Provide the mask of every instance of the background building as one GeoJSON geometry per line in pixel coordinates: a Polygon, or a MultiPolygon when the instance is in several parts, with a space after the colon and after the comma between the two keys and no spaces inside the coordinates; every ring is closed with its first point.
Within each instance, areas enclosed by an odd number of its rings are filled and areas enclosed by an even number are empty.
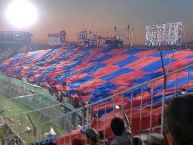
{"type": "Polygon", "coordinates": [[[32,33],[19,31],[0,31],[0,47],[6,47],[19,46],[30,45],[31,43],[31,41],[32,33]]]}
{"type": "Polygon", "coordinates": [[[60,33],[58,33],[48,34],[48,45],[51,46],[56,46],[61,44],[61,43],[65,42],[66,38],[66,32],[64,31],[60,31],[60,33]]]}

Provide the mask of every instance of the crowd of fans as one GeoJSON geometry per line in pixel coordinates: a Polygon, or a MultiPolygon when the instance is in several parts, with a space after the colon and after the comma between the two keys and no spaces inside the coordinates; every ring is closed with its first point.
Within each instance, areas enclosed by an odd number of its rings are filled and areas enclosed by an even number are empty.
{"type": "Polygon", "coordinates": [[[81,138],[77,138],[72,141],[71,145],[145,145],[164,145],[164,139],[162,135],[154,133],[155,134],[149,134],[144,142],[141,138],[133,137],[130,131],[128,130],[131,126],[128,126],[125,124],[123,119],[116,117],[112,119],[111,124],[111,129],[114,135],[114,138],[112,139],[105,139],[103,132],[99,132],[95,129],[94,128],[84,127],[80,130],[81,132],[81,138]]]}
{"type": "Polygon", "coordinates": [[[158,133],[151,133],[137,136],[137,135],[133,136],[131,130],[131,128],[126,115],[125,114],[124,109],[120,109],[123,116],[123,118],[115,117],[111,120],[111,129],[114,135],[114,138],[110,139],[106,139],[103,132],[101,131],[98,132],[97,130],[91,127],[87,126],[82,127],[80,130],[81,134],[80,138],[73,139],[70,145],[193,145],[193,137],[192,139],[193,133],[193,95],[191,94],[187,94],[180,96],[176,97],[170,102],[169,103],[165,111],[164,118],[164,131],[163,135],[158,133]]]}

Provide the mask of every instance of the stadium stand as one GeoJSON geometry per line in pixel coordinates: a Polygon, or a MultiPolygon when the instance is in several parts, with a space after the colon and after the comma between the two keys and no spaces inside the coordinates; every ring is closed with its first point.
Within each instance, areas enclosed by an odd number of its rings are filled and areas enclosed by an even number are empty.
{"type": "MultiPolygon", "coordinates": [[[[137,134],[149,127],[150,113],[152,113],[152,126],[160,125],[158,122],[160,116],[162,100],[162,93],[164,88],[163,83],[164,82],[163,73],[159,51],[155,49],[144,50],[140,48],[125,49],[99,48],[90,48],[86,47],[82,48],[71,48],[57,47],[59,48],[44,50],[40,50],[32,52],[27,52],[19,53],[1,63],[0,68],[1,73],[13,77],[23,80],[24,79],[30,83],[42,86],[50,90],[57,100],[61,102],[68,98],[75,108],[78,108],[85,105],[92,104],[93,118],[97,117],[97,119],[90,125],[100,131],[105,130],[106,136],[110,138],[112,134],[107,120],[111,120],[115,116],[120,116],[120,111],[113,108],[115,104],[119,105],[123,104],[125,110],[127,110],[126,114],[130,117],[130,108],[132,107],[134,113],[131,119],[132,123],[132,133],[137,134]],[[154,83],[154,89],[152,93],[150,84],[144,84],[142,90],[138,88],[131,91],[132,87],[142,84],[160,77],[154,83]],[[96,102],[104,99],[112,95],[122,92],[125,91],[113,99],[108,99],[95,105],[96,102]],[[139,120],[143,122],[142,126],[139,125],[139,120]],[[143,105],[143,109],[138,108],[143,105]],[[154,95],[153,100],[150,96],[154,95]],[[78,99],[78,103],[74,101],[78,99]]],[[[193,52],[189,50],[164,50],[163,55],[164,65],[168,74],[178,69],[192,64],[193,60],[193,52]]],[[[184,89],[187,90],[187,81],[189,86],[188,90],[191,91],[192,81],[193,77],[192,70],[187,70],[185,69],[176,74],[172,74],[167,77],[167,88],[165,102],[169,101],[172,97],[184,89]]],[[[63,142],[79,135],[79,129],[73,131],[69,134],[56,140],[57,143],[63,142]]]]}
{"type": "MultiPolygon", "coordinates": [[[[103,98],[119,92],[124,89],[144,82],[163,75],[160,58],[159,51],[154,49],[146,51],[141,51],[137,48],[129,49],[122,49],[100,48],[91,49],[87,48],[60,48],[52,50],[42,50],[31,52],[17,54],[1,63],[0,68],[1,72],[14,77],[21,79],[25,78],[29,82],[48,87],[53,86],[62,85],[63,89],[72,97],[80,96],[81,100],[91,103],[99,100],[103,98]]],[[[172,71],[184,66],[192,63],[193,57],[192,51],[180,51],[171,50],[163,52],[164,58],[164,64],[168,71],[172,71]]],[[[160,86],[161,82],[156,84],[158,89],[155,93],[156,94],[161,90],[160,86]]],[[[173,78],[169,78],[169,85],[172,89],[173,78]]],[[[181,77],[180,84],[184,81],[182,72],[181,77]]],[[[127,92],[123,96],[128,97],[127,92]]],[[[146,89],[148,93],[148,85],[146,89]]]]}

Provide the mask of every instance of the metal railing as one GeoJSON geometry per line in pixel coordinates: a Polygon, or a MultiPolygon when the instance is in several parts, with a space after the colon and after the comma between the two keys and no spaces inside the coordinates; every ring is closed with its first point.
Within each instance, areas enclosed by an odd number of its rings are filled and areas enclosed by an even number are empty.
{"type": "MultiPolygon", "coordinates": [[[[4,116],[6,123],[10,126],[13,131],[14,129],[14,134],[9,135],[4,139],[8,141],[11,138],[18,138],[18,133],[23,138],[27,140],[26,143],[32,143],[46,137],[43,135],[50,130],[50,127],[53,127],[57,134],[63,134],[64,130],[71,130],[71,128],[74,128],[70,121],[62,117],[56,121],[51,122],[47,124],[40,129],[38,128],[40,123],[49,120],[58,116],[62,116],[65,113],[74,109],[74,108],[67,103],[60,103],[55,100],[54,96],[51,96],[47,90],[41,87],[34,85],[32,85],[26,82],[12,78],[6,76],[0,75],[0,82],[2,87],[0,88],[1,100],[2,101],[2,97],[7,98],[13,103],[10,105],[17,106],[24,106],[23,109],[14,109],[14,107],[10,110],[11,106],[8,106],[2,102],[1,113],[0,115],[4,116]],[[33,134],[27,135],[25,134],[26,128],[30,128],[30,129],[33,134]]],[[[82,118],[81,112],[76,114],[81,118],[82,118]]]]}
{"type": "MultiPolygon", "coordinates": [[[[191,92],[193,89],[193,64],[183,67],[177,70],[170,72],[166,74],[167,79],[166,80],[166,87],[164,87],[164,75],[161,76],[141,84],[132,87],[117,94],[112,95],[108,97],[101,99],[91,104],[89,104],[74,111],[64,114],[63,117],[67,118],[71,116],[78,111],[83,110],[87,110],[85,117],[88,123],[87,125],[91,126],[95,128],[99,131],[102,131],[104,135],[108,138],[112,138],[113,135],[110,129],[110,122],[112,118],[116,116],[123,117],[121,112],[124,111],[119,108],[123,108],[130,122],[131,127],[133,135],[142,133],[147,132],[158,132],[163,133],[163,129],[164,111],[165,107],[172,98],[185,93],[191,92]]],[[[79,136],[80,132],[71,131],[64,134],[63,139],[58,139],[58,144],[67,144],[74,138],[79,136]]],[[[44,125],[52,121],[59,119],[61,116],[52,119],[39,125],[44,125]]],[[[83,126],[86,124],[76,124],[83,126]]]]}

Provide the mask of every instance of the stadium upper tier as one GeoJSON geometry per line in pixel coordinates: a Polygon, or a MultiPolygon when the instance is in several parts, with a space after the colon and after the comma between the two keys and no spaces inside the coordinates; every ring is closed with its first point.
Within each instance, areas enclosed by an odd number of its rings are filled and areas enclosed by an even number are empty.
{"type": "MultiPolygon", "coordinates": [[[[119,92],[141,83],[146,82],[152,79],[163,75],[163,72],[159,50],[155,49],[143,50],[139,48],[126,49],[98,48],[62,48],[58,48],[45,50],[40,50],[32,52],[19,53],[1,63],[0,66],[0,71],[5,74],[14,77],[27,80],[28,82],[46,87],[54,85],[62,85],[63,88],[70,96],[75,97],[79,96],[83,101],[87,101],[91,103],[119,92]]],[[[163,57],[165,69],[169,72],[193,63],[193,51],[185,50],[165,50],[163,53],[163,57]]],[[[178,77],[178,84],[185,84],[187,81],[186,73],[184,70],[178,77]]],[[[172,89],[175,85],[175,77],[169,77],[167,84],[167,88],[172,89]]],[[[154,93],[157,94],[163,89],[163,82],[161,81],[155,84],[155,89],[154,93]]],[[[127,92],[122,95],[126,98],[130,96],[129,92],[127,92]]],[[[147,86],[144,91],[149,91],[149,87],[147,86]]],[[[190,74],[189,77],[192,78],[193,74],[190,74]]],[[[137,95],[137,89],[135,95],[137,95]]]]}

